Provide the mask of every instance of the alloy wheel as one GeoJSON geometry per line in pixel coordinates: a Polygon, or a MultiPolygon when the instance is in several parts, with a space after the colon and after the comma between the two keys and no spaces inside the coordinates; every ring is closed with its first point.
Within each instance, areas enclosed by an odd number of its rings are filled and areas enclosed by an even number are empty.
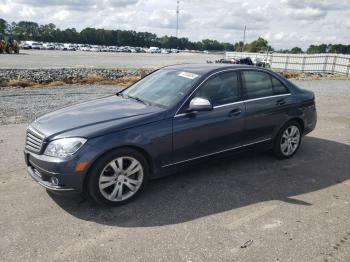
{"type": "Polygon", "coordinates": [[[133,196],[140,188],[142,184],[144,176],[143,168],[140,162],[136,159],[132,157],[128,156],[123,156],[115,159],[108,163],[103,169],[99,177],[99,189],[101,193],[107,200],[115,202],[123,201],[133,196]]]}
{"type": "Polygon", "coordinates": [[[288,156],[292,155],[297,149],[299,145],[300,139],[300,131],[298,127],[294,125],[290,125],[292,126],[287,127],[283,133],[280,143],[280,148],[283,155],[288,156]]]}

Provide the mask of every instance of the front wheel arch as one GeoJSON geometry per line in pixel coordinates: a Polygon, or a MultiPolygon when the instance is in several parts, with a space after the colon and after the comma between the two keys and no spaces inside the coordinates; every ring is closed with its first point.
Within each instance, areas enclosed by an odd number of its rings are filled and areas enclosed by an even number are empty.
{"type": "Polygon", "coordinates": [[[154,164],[152,159],[149,153],[145,150],[143,148],[131,145],[126,145],[128,146],[120,146],[113,148],[110,149],[102,153],[96,158],[94,159],[92,163],[86,171],[86,174],[83,183],[83,193],[86,194],[87,190],[87,182],[90,171],[92,170],[98,161],[106,155],[109,154],[114,151],[124,149],[131,149],[136,151],[143,155],[145,158],[148,164],[149,172],[151,178],[154,168],[154,164]]]}
{"type": "Polygon", "coordinates": [[[117,206],[125,204],[131,201],[143,191],[146,186],[150,176],[150,166],[145,156],[138,150],[134,150],[135,147],[125,146],[123,147],[117,147],[107,151],[100,155],[93,163],[89,168],[85,176],[83,188],[83,194],[88,198],[101,205],[106,206],[117,206]],[[144,178],[141,186],[135,194],[129,198],[122,200],[119,202],[111,202],[105,199],[101,194],[96,188],[96,180],[100,173],[101,168],[106,164],[103,162],[110,161],[108,159],[116,157],[119,153],[119,157],[124,156],[129,156],[139,161],[144,168],[143,173],[144,178]]]}

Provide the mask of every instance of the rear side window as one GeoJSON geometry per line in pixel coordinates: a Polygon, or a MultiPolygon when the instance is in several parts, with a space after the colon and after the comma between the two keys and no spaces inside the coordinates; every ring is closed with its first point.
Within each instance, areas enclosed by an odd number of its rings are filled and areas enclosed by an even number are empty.
{"type": "Polygon", "coordinates": [[[243,71],[243,80],[245,83],[247,98],[250,99],[257,98],[274,95],[271,79],[270,75],[266,73],[255,71],[243,71]]]}
{"type": "Polygon", "coordinates": [[[269,74],[264,72],[254,71],[243,71],[242,74],[243,80],[245,84],[247,99],[251,99],[282,94],[288,93],[287,88],[277,79],[269,74]]]}
{"type": "Polygon", "coordinates": [[[226,72],[228,73],[223,73],[213,77],[206,81],[198,90],[195,96],[197,97],[201,97],[209,99],[214,106],[226,104],[238,101],[240,97],[238,79],[237,72],[226,72]]]}
{"type": "Polygon", "coordinates": [[[275,94],[284,94],[288,93],[288,89],[277,79],[275,77],[271,77],[272,81],[273,89],[275,94]]]}

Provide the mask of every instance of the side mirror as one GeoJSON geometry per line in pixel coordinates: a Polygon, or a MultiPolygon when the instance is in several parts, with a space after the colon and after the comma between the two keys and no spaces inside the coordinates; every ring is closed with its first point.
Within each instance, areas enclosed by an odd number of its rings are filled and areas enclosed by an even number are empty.
{"type": "Polygon", "coordinates": [[[213,107],[209,100],[204,98],[198,97],[194,97],[190,102],[189,107],[187,111],[189,112],[200,111],[210,111],[214,108],[213,107]]]}

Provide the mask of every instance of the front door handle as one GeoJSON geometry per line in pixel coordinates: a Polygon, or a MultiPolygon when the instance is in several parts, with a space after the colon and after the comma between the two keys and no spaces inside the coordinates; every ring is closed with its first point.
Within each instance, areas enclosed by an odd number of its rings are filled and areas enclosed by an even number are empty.
{"type": "Polygon", "coordinates": [[[242,112],[243,111],[239,108],[236,108],[236,109],[231,110],[228,115],[230,117],[237,116],[241,114],[242,112]]]}
{"type": "Polygon", "coordinates": [[[283,97],[282,99],[278,99],[276,102],[276,105],[279,106],[286,104],[286,101],[283,97]]]}

